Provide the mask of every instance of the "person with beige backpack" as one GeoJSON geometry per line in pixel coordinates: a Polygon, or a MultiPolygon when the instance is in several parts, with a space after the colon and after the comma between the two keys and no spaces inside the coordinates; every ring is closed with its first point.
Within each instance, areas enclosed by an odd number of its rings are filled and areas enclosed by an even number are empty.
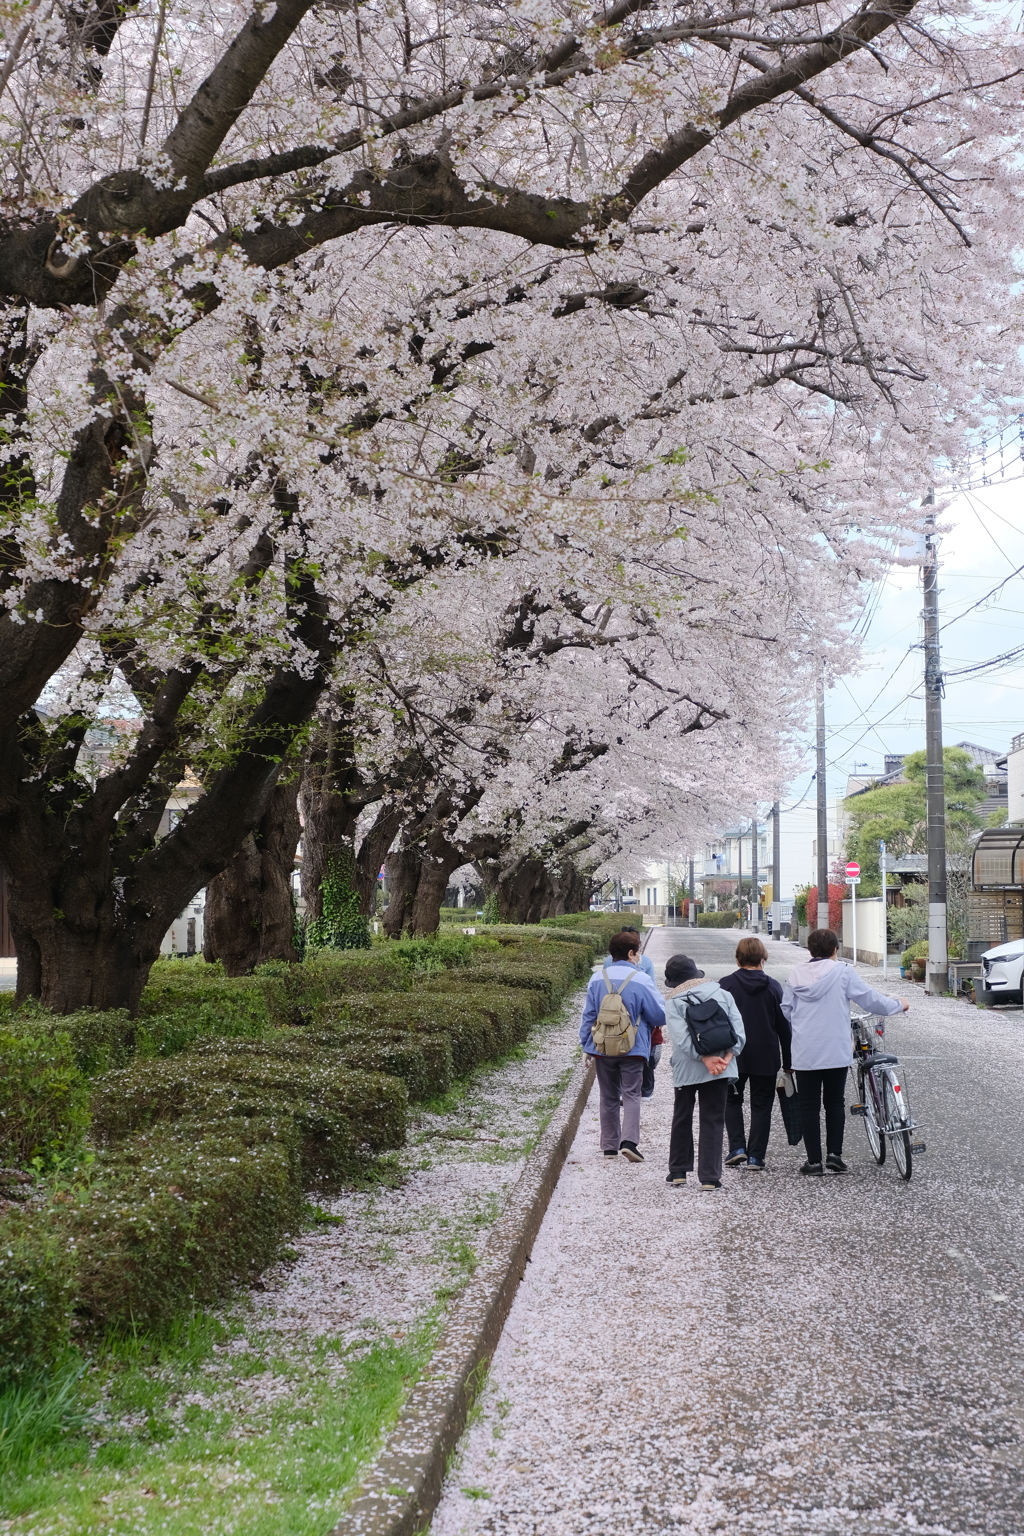
{"type": "Polygon", "coordinates": [[[665,1025],[665,1010],[661,996],[639,968],[639,945],[636,933],[623,931],[611,937],[609,962],[590,980],[579,1034],[584,1051],[595,1058],[600,1097],[600,1140],[605,1158],[623,1157],[634,1163],[645,1161],[639,1149],[641,1087],[644,1068],[651,1053],[651,1031],[665,1025]]]}

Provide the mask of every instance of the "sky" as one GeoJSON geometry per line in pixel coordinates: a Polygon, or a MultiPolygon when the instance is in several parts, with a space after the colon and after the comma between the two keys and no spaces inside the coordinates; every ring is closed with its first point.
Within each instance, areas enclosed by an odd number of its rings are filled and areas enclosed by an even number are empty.
{"type": "MultiPolygon", "coordinates": [[[[966,741],[1003,752],[1024,728],[1024,656],[996,670],[956,677],[957,670],[990,660],[1024,642],[1024,568],[1024,479],[1023,444],[1017,424],[1003,436],[1005,472],[1000,476],[998,454],[992,454],[961,492],[936,487],[936,501],[947,504],[939,519],[946,529],[941,539],[939,581],[941,662],[945,678],[942,733],[947,746],[966,741]]],[[[918,569],[896,567],[872,590],[865,618],[860,670],[837,680],[825,699],[829,802],[842,798],[849,773],[881,773],[885,753],[906,753],[924,748],[924,724],[921,579],[918,569]]],[[[809,735],[805,770],[793,781],[783,802],[783,894],[814,877],[811,844],[814,834],[813,735],[809,735]]]]}

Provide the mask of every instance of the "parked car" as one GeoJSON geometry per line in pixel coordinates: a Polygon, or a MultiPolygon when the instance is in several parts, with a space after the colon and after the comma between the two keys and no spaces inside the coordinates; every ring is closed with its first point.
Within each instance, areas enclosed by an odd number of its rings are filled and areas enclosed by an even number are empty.
{"type": "Polygon", "coordinates": [[[983,1006],[998,1003],[1024,1003],[1024,985],[1021,980],[1024,969],[1024,938],[999,945],[984,952],[981,958],[982,974],[976,983],[976,998],[983,1006]]]}

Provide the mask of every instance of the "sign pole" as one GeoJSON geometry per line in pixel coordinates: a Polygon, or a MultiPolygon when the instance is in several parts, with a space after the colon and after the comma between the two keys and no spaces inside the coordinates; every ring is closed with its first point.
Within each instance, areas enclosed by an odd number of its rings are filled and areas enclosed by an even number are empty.
{"type": "Polygon", "coordinates": [[[857,961],[856,903],[856,886],[859,882],[860,874],[860,865],[854,861],[849,861],[846,866],[846,882],[851,890],[852,908],[851,912],[852,922],[852,949],[853,963],[856,967],[857,961]]]}
{"type": "Polygon", "coordinates": [[[852,908],[852,937],[853,963],[855,967],[857,963],[857,939],[856,916],[856,884],[852,882],[851,886],[852,908]]]}
{"type": "Polygon", "coordinates": [[[884,840],[880,840],[879,846],[880,852],[880,865],[883,907],[882,912],[883,967],[883,977],[887,977],[887,957],[888,949],[887,926],[887,879],[886,846],[884,840]]]}

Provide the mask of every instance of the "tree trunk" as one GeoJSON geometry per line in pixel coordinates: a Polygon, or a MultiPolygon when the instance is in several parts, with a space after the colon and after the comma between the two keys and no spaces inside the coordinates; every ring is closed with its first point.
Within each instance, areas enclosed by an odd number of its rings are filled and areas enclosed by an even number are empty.
{"type": "Polygon", "coordinates": [[[589,905],[591,882],[570,860],[564,860],[559,868],[552,869],[541,856],[535,854],[519,858],[509,866],[493,860],[481,861],[486,887],[495,894],[500,921],[516,924],[539,923],[564,913],[586,910],[589,905]]]}
{"type": "Polygon", "coordinates": [[[407,926],[411,924],[420,870],[421,856],[418,849],[406,848],[390,853],[386,860],[387,879],[390,895],[389,903],[383,914],[383,926],[385,935],[390,938],[400,938],[407,926]]]}
{"type": "Polygon", "coordinates": [[[481,799],[483,787],[479,786],[455,802],[453,795],[446,789],[439,792],[430,808],[407,833],[403,847],[388,857],[387,866],[391,897],[384,919],[385,932],[392,938],[404,933],[411,937],[427,937],[436,933],[449,876],[467,860],[467,850],[452,840],[455,829],[481,799]]]}
{"type": "Polygon", "coordinates": [[[207,887],[204,927],[204,957],[209,961],[220,960],[228,976],[241,976],[268,960],[297,961],[294,945],[294,909],[291,880],[300,828],[295,778],[275,786],[267,812],[225,869],[207,887]]]}

